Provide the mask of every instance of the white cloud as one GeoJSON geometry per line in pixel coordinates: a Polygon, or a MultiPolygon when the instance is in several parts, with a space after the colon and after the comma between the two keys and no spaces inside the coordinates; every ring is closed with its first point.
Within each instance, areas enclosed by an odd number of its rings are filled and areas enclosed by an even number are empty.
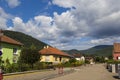
{"type": "Polygon", "coordinates": [[[65,12],[60,15],[59,15],[56,13],[54,13],[54,19],[55,23],[57,26],[61,35],[64,36],[69,37],[67,36],[71,37],[69,36],[74,37],[72,36],[77,37],[82,37],[84,33],[85,34],[86,33],[85,30],[86,32],[88,28],[88,24],[87,26],[86,21],[82,20],[81,21],[77,21],[77,20],[73,14],[72,15],[70,11],[66,11],[68,12],[65,12]]]}
{"type": "Polygon", "coordinates": [[[32,19],[25,23],[26,22],[22,22],[24,21],[19,17],[15,17],[13,20],[13,27],[11,27],[11,30],[19,31],[33,36],[34,37],[40,40],[46,41],[53,40],[56,38],[57,34],[56,35],[57,29],[56,27],[53,22],[53,24],[50,23],[53,21],[51,17],[45,16],[35,16],[34,19],[32,19]]]}
{"type": "Polygon", "coordinates": [[[114,37],[110,37],[99,39],[94,39],[90,40],[90,43],[97,45],[102,45],[106,44],[107,45],[111,45],[115,42],[120,42],[120,37],[117,37],[117,38],[113,36],[114,37]]]}
{"type": "Polygon", "coordinates": [[[99,39],[91,40],[91,43],[99,45],[101,44],[105,44],[110,42],[109,38],[104,38],[106,39],[99,39]]]}
{"type": "Polygon", "coordinates": [[[21,0],[6,0],[7,4],[8,2],[9,7],[13,8],[19,6],[21,2],[19,1],[21,0]]]}
{"type": "MultiPolygon", "coordinates": [[[[13,20],[13,27],[10,27],[10,29],[20,31],[28,34],[40,40],[42,40],[48,43],[52,44],[52,46],[55,46],[64,49],[70,48],[68,49],[74,48],[81,49],[86,47],[87,48],[94,45],[103,44],[111,44],[115,41],[120,41],[120,38],[118,38],[120,32],[119,27],[120,29],[120,6],[119,8],[120,1],[106,0],[53,0],[52,3],[52,4],[57,5],[64,8],[71,8],[65,12],[63,12],[60,14],[59,14],[56,12],[54,12],[53,17],[49,16],[38,15],[33,18],[32,18],[26,22],[24,22],[22,18],[18,17],[15,17],[13,20]],[[80,39],[85,37],[90,37],[90,40],[84,40],[80,39]],[[117,35],[117,40],[116,38],[117,35]]],[[[6,21],[2,20],[4,25],[6,26],[6,21]]],[[[1,17],[6,20],[8,18],[5,18],[1,17]]],[[[51,2],[49,6],[53,6],[51,4],[51,2]]]]}
{"type": "Polygon", "coordinates": [[[6,25],[7,22],[12,16],[8,14],[0,7],[0,29],[6,29],[7,27],[7,23],[6,25]]]}
{"type": "MultiPolygon", "coordinates": [[[[120,13],[120,6],[119,8],[120,1],[106,0],[63,0],[53,0],[53,4],[57,5],[61,7],[67,8],[71,8],[70,10],[61,14],[62,15],[55,14],[55,21],[58,27],[61,28],[61,35],[62,33],[64,37],[66,34],[70,34],[66,36],[66,38],[69,37],[73,36],[74,38],[73,40],[75,41],[76,38],[80,38],[86,36],[88,36],[94,39],[89,43],[93,43],[91,45],[95,43],[96,44],[110,44],[114,42],[115,41],[110,39],[112,38],[113,39],[113,37],[120,36],[120,30],[119,32],[120,24],[120,17],[119,11],[120,13]],[[67,7],[66,3],[69,4],[67,7]],[[75,7],[73,10],[72,7],[75,7]],[[81,34],[84,34],[82,37],[81,34]]],[[[120,39],[116,40],[119,41],[120,39]]]]}
{"type": "Polygon", "coordinates": [[[74,7],[73,3],[75,2],[72,0],[53,0],[53,4],[58,5],[61,7],[70,8],[74,7]]]}
{"type": "Polygon", "coordinates": [[[114,12],[109,15],[104,17],[97,20],[95,21],[98,23],[103,23],[101,24],[106,23],[111,22],[109,23],[113,22],[111,23],[116,23],[116,21],[120,21],[120,11],[116,12],[114,12]]]}

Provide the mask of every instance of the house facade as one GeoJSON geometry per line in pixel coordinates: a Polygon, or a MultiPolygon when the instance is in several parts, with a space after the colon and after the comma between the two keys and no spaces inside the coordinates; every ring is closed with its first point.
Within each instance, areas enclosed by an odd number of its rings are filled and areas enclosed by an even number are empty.
{"type": "Polygon", "coordinates": [[[85,61],[85,57],[79,53],[75,53],[77,54],[73,54],[74,58],[78,61],[85,61]]]}
{"type": "Polygon", "coordinates": [[[54,64],[62,63],[68,61],[70,61],[68,60],[72,57],[70,55],[59,50],[59,49],[47,46],[48,47],[46,47],[38,52],[41,54],[41,62],[52,62],[54,64]]]}
{"type": "Polygon", "coordinates": [[[113,59],[116,60],[120,60],[120,43],[114,43],[113,55],[113,59]]]}
{"type": "Polygon", "coordinates": [[[11,38],[6,36],[2,33],[0,33],[1,34],[0,37],[0,55],[2,58],[2,59],[4,62],[5,63],[7,59],[8,59],[10,63],[16,63],[20,54],[21,50],[21,48],[23,44],[11,38]]]}

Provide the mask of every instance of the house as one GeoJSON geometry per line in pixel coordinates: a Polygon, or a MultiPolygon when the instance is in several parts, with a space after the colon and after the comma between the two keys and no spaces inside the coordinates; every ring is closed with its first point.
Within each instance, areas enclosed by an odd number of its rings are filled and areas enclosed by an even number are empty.
{"type": "Polygon", "coordinates": [[[93,57],[87,56],[85,58],[86,63],[93,64],[95,64],[94,59],[93,57]]]}
{"type": "Polygon", "coordinates": [[[73,53],[74,58],[78,61],[85,61],[85,57],[78,53],[74,54],[73,53]]]}
{"type": "Polygon", "coordinates": [[[8,59],[10,63],[16,63],[20,54],[21,48],[23,44],[5,35],[4,35],[2,31],[0,31],[0,55],[2,58],[2,59],[4,62],[8,59]]]}
{"type": "Polygon", "coordinates": [[[113,55],[113,59],[116,60],[120,60],[120,43],[114,43],[113,55]]]}
{"type": "Polygon", "coordinates": [[[59,49],[48,46],[47,47],[43,47],[45,48],[39,51],[39,52],[41,55],[41,62],[52,62],[54,64],[62,63],[68,61],[69,61],[69,60],[71,57],[69,54],[65,53],[60,50],[59,49]]]}

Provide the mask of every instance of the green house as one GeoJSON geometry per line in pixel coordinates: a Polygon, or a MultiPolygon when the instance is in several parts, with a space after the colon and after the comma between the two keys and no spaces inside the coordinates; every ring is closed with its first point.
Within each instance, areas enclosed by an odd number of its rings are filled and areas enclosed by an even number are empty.
{"type": "Polygon", "coordinates": [[[1,32],[0,30],[0,56],[1,56],[3,61],[6,62],[7,58],[8,59],[10,63],[16,63],[20,54],[21,50],[21,48],[23,45],[23,44],[11,38],[6,36],[2,33],[1,32]]]}

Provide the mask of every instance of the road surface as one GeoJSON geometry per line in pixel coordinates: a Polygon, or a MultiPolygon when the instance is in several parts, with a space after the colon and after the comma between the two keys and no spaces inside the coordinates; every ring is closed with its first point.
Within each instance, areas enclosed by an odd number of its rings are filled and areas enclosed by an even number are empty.
{"type": "Polygon", "coordinates": [[[84,67],[78,67],[76,70],[76,72],[63,76],[54,78],[52,79],[48,79],[50,80],[120,80],[120,79],[118,79],[117,74],[109,72],[106,70],[103,64],[93,64],[95,65],[91,65],[84,67]]]}
{"type": "Polygon", "coordinates": [[[64,73],[65,74],[58,74],[58,70],[54,70],[46,71],[38,72],[23,74],[18,75],[4,76],[4,80],[116,80],[120,80],[120,79],[118,79],[118,75],[114,73],[108,72],[105,68],[103,64],[93,64],[95,65],[83,66],[75,68],[74,69],[75,71],[70,72],[70,74],[67,73],[67,75],[65,72],[69,72],[71,69],[72,68],[64,69],[64,73]]]}

